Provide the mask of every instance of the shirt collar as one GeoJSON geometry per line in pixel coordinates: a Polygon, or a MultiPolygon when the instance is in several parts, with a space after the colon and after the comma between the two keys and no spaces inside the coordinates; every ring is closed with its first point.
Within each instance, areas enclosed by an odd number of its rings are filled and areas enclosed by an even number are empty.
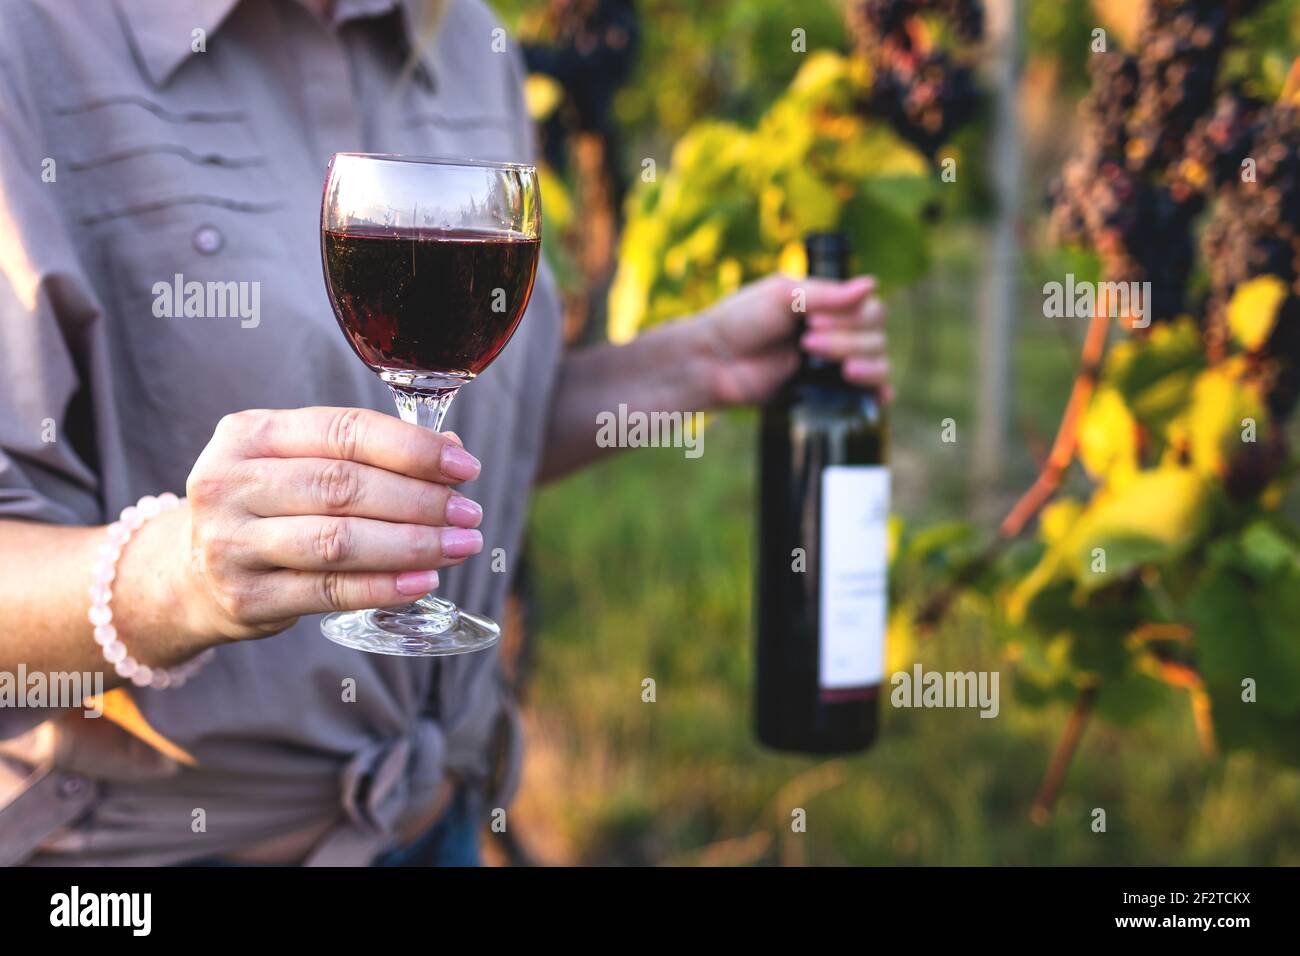
{"type": "MultiPolygon", "coordinates": [[[[155,87],[165,86],[180,66],[195,52],[195,31],[201,29],[206,40],[210,40],[241,0],[116,0],[117,8],[140,65],[155,87]]],[[[355,18],[380,15],[400,8],[407,53],[418,40],[418,26],[421,21],[419,7],[422,0],[338,0],[334,20],[336,26],[355,18]]],[[[426,50],[421,58],[423,67],[430,70],[429,54],[426,50]]]]}

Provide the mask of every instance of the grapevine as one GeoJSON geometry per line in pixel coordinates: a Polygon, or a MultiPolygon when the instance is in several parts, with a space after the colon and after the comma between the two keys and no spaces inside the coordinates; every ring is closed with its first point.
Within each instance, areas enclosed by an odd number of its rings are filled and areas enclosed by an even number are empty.
{"type": "MultiPolygon", "coordinates": [[[[1047,464],[988,547],[969,558],[951,558],[947,577],[918,610],[920,623],[933,626],[960,598],[982,606],[999,621],[1017,662],[1018,690],[1033,700],[1074,699],[1074,711],[1034,808],[1038,818],[1050,810],[1090,711],[1127,721],[1151,705],[1162,685],[1189,694],[1195,725],[1207,750],[1246,748],[1300,764],[1300,645],[1292,624],[1300,608],[1300,531],[1279,509],[1294,476],[1284,428],[1300,397],[1300,110],[1293,92],[1269,103],[1220,77],[1237,25],[1258,3],[1150,0],[1135,55],[1119,50],[1094,53],[1080,141],[1051,190],[1051,231],[1056,240],[1095,252],[1104,281],[1151,283],[1152,327],[1134,328],[1105,355],[1111,321],[1102,307],[1091,321],[1077,381],[1047,464]],[[1037,540],[1011,546],[1037,516],[1037,540]],[[1076,461],[1092,484],[1087,494],[1077,494],[1076,461]],[[1254,693],[1267,674],[1268,699],[1254,693]]],[[[902,565],[936,562],[934,553],[911,553],[904,541],[902,565]]]]}

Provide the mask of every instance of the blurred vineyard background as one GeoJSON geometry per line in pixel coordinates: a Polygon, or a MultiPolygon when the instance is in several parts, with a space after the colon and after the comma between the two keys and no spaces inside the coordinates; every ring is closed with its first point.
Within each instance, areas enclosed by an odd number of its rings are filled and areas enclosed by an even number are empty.
{"type": "MultiPolygon", "coordinates": [[[[546,252],[563,286],[571,341],[626,340],[647,325],[695,310],[770,269],[799,270],[797,239],[810,228],[848,228],[864,268],[882,276],[890,305],[891,354],[898,396],[891,413],[895,511],[909,550],[945,555],[976,549],[1044,466],[1079,367],[1088,320],[1045,320],[1038,305],[1043,284],[1071,272],[1097,277],[1098,257],[1052,240],[1046,196],[1085,133],[1079,118],[1097,28],[1117,47],[1135,49],[1145,5],[1137,0],[991,0],[980,38],[938,18],[922,43],[950,53],[949,69],[972,69],[980,102],[943,90],[952,127],[939,143],[926,135],[924,118],[909,134],[863,105],[882,81],[849,0],[492,1],[529,54],[529,102],[544,142],[546,252]],[[944,420],[955,422],[957,441],[941,440],[944,420]]],[[[648,864],[1300,864],[1300,771],[1266,753],[1220,749],[1210,752],[1185,688],[1126,675],[1084,732],[1048,812],[1031,812],[1073,713],[1069,697],[1045,694],[1018,668],[1002,622],[958,598],[930,634],[911,624],[921,594],[901,595],[910,610],[891,625],[888,674],[917,662],[932,670],[1001,670],[1002,714],[984,721],[973,711],[884,709],[882,739],[864,757],[825,761],[778,756],[758,748],[749,732],[755,415],[737,412],[713,419],[699,460],[669,449],[634,451],[537,494],[509,649],[529,732],[527,766],[506,839],[488,847],[497,862],[648,864]],[[790,808],[807,809],[807,834],[790,833],[790,808]],[[1090,830],[1093,808],[1106,809],[1107,833],[1090,830]],[[656,703],[640,699],[645,677],[657,681],[656,703]]],[[[1261,99],[1283,97],[1300,44],[1300,2],[1271,0],[1244,22],[1222,71],[1261,99]]],[[[1278,622],[1298,645],[1294,619],[1278,622]]]]}

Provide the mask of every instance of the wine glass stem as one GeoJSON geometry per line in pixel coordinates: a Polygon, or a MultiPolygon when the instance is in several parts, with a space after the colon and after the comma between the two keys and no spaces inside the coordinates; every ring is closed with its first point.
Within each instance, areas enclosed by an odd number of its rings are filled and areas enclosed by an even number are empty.
{"type": "MultiPolygon", "coordinates": [[[[456,385],[415,389],[388,383],[400,416],[405,422],[435,431],[440,431],[447,412],[460,386],[456,385]]],[[[426,616],[435,615],[445,618],[449,623],[453,623],[458,610],[453,603],[430,593],[412,603],[426,616]]]]}
{"type": "Polygon", "coordinates": [[[459,389],[459,385],[417,390],[391,384],[389,388],[393,396],[402,421],[439,432],[451,403],[459,389]]]}

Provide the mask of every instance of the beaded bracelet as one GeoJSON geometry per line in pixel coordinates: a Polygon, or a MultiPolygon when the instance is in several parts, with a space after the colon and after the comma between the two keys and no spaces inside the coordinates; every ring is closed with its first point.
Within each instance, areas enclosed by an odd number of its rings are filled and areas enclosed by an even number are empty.
{"type": "Polygon", "coordinates": [[[130,680],[135,686],[161,689],[180,687],[215,655],[211,648],[175,668],[148,667],[129,655],[112,622],[111,585],[116,575],[116,563],[131,537],[148,519],[178,507],[182,500],[168,491],[158,496],[146,495],[135,505],[124,508],[118,519],[107,527],[107,541],[100,544],[89,593],[92,602],[87,616],[94,629],[94,640],[101,646],[104,659],[113,665],[117,674],[130,680]]]}

